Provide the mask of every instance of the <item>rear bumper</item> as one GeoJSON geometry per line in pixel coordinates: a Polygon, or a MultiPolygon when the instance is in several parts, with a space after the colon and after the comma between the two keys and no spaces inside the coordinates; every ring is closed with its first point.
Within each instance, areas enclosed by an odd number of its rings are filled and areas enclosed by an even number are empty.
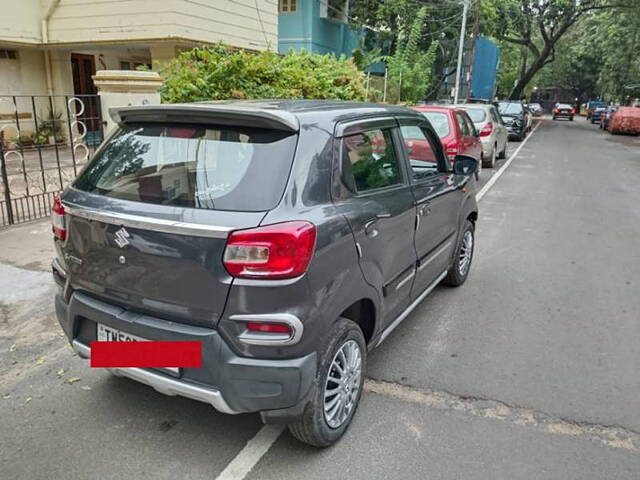
{"type": "Polygon", "coordinates": [[[297,410],[310,389],[316,373],[316,353],[299,358],[272,360],[240,357],[231,350],[216,330],[181,324],[131,312],[120,307],[103,302],[75,291],[67,304],[61,295],[56,295],[55,304],[57,317],[75,352],[82,358],[90,358],[90,343],[96,340],[97,322],[149,340],[164,341],[202,341],[202,367],[198,369],[185,368],[175,375],[161,370],[137,368],[109,368],[115,375],[127,377],[150,386],[159,392],[168,395],[177,395],[208,403],[221,412],[229,414],[291,410],[297,410]]]}
{"type": "MultiPolygon", "coordinates": [[[[150,386],[157,391],[166,395],[173,396],[177,395],[189,398],[210,404],[219,411],[223,413],[232,414],[238,413],[229,407],[222,395],[220,391],[214,389],[187,383],[153,371],[139,368],[108,368],[110,372],[117,376],[127,377],[150,386]]],[[[74,351],[81,358],[89,359],[91,354],[91,349],[86,345],[81,343],[77,340],[73,340],[71,344],[74,351]]]]}

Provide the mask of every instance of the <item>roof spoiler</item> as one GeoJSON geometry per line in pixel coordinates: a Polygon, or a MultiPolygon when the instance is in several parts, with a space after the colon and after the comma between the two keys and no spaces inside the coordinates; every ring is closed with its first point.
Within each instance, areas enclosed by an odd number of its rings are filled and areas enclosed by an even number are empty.
{"type": "Polygon", "coordinates": [[[172,105],[155,105],[114,108],[109,109],[109,113],[114,122],[119,125],[144,122],[198,123],[231,126],[260,128],[293,132],[298,132],[300,128],[298,119],[290,112],[279,110],[260,109],[241,106],[206,104],[207,105],[189,104],[174,104],[172,105]]]}

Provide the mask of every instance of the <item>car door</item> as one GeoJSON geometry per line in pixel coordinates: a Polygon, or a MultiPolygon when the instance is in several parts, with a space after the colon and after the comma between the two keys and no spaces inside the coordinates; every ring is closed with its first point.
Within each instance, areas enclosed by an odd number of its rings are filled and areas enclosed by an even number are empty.
{"type": "Polygon", "coordinates": [[[458,153],[471,156],[479,160],[481,159],[482,149],[481,144],[473,123],[466,113],[467,112],[459,111],[456,114],[456,118],[460,126],[463,137],[463,142],[464,148],[458,153]]]}
{"type": "Polygon", "coordinates": [[[342,126],[337,131],[339,144],[338,149],[340,157],[340,177],[348,192],[344,211],[353,231],[360,258],[360,264],[365,280],[380,292],[382,305],[382,329],[408,306],[413,279],[415,274],[416,258],[413,242],[415,226],[415,208],[413,195],[402,160],[402,152],[397,142],[397,122],[393,117],[342,126]]]}
{"type": "Polygon", "coordinates": [[[456,188],[455,179],[443,148],[437,136],[428,123],[410,118],[399,118],[405,157],[409,166],[409,175],[415,199],[416,230],[414,240],[417,259],[417,268],[411,295],[415,299],[431,284],[446,271],[455,245],[456,224],[459,206],[462,198],[462,192],[456,188]]]}

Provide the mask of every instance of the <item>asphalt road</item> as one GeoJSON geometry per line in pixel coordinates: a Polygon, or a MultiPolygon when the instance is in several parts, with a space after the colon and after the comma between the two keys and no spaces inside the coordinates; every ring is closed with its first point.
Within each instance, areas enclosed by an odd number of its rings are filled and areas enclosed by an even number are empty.
{"type": "MultiPolygon", "coordinates": [[[[296,443],[285,430],[246,476],[251,479],[402,478],[457,479],[640,479],[640,207],[640,140],[634,137],[613,137],[579,119],[574,122],[543,122],[481,202],[476,255],[469,280],[461,289],[438,287],[370,357],[366,393],[351,428],[340,444],[319,451],[296,443]]],[[[163,396],[144,386],[94,370],[72,355],[53,319],[46,258],[50,255],[47,223],[36,223],[0,232],[0,381],[0,477],[13,479],[62,478],[217,478],[262,428],[258,415],[226,416],[194,401],[163,396]]],[[[482,185],[492,173],[484,168],[482,185]]]]}

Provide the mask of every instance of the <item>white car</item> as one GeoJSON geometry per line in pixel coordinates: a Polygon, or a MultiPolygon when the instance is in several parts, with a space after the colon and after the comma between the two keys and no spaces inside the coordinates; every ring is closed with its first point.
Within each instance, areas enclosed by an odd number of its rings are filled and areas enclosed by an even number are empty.
{"type": "Polygon", "coordinates": [[[480,135],[483,152],[483,166],[493,168],[495,164],[496,158],[505,158],[508,139],[508,133],[500,115],[495,106],[486,104],[463,104],[459,107],[465,109],[475,126],[480,135]]]}

